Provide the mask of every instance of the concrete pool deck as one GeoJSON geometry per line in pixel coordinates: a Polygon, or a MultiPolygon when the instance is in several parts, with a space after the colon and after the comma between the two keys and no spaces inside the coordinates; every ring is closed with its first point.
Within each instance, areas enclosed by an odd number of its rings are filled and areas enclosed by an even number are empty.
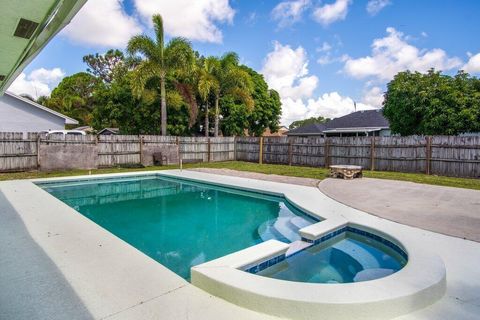
{"type": "Polygon", "coordinates": [[[318,186],[320,191],[333,199],[349,206],[380,217],[414,227],[478,242],[480,242],[480,191],[476,190],[414,183],[403,181],[367,178],[348,180],[330,178],[322,180],[274,175],[250,172],[237,171],[228,169],[200,168],[188,170],[217,174],[226,175],[308,186],[318,186]]]}
{"type": "MultiPolygon", "coordinates": [[[[53,201],[52,197],[29,181],[9,181],[0,183],[0,281],[0,319],[15,319],[208,319],[276,319],[269,316],[242,308],[210,295],[192,285],[59,201],[53,201]]],[[[348,211],[346,218],[352,218],[388,228],[394,228],[419,242],[423,247],[439,254],[445,262],[447,270],[447,294],[438,302],[424,309],[399,318],[403,320],[412,319],[476,319],[480,313],[480,271],[477,266],[480,260],[480,244],[398,224],[353,209],[348,211]]],[[[202,173],[189,173],[185,170],[183,175],[230,184],[248,183],[261,189],[296,190],[314,195],[314,201],[320,204],[328,198],[315,188],[232,177],[223,177],[202,173]]]]}

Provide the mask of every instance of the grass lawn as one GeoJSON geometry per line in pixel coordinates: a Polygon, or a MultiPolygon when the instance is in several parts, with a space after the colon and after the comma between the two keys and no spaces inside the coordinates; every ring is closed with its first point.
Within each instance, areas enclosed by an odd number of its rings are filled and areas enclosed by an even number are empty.
{"type": "MultiPolygon", "coordinates": [[[[321,180],[328,176],[328,170],[324,168],[317,168],[283,165],[261,164],[237,161],[230,161],[226,162],[187,164],[183,168],[222,168],[243,171],[299,177],[312,178],[321,180]]],[[[435,185],[474,189],[480,190],[480,179],[475,179],[448,177],[420,174],[392,172],[372,171],[364,170],[364,177],[407,181],[435,185]]],[[[44,178],[67,176],[84,175],[89,173],[89,170],[69,170],[71,171],[37,172],[0,173],[0,180],[44,178]]],[[[177,169],[178,165],[167,166],[140,168],[112,168],[91,170],[91,174],[117,173],[126,172],[156,170],[177,169]]]]}

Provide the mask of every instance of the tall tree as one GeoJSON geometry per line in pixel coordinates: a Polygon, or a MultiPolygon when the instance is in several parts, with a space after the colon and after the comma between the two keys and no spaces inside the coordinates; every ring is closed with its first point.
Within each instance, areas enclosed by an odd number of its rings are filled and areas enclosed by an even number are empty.
{"type": "Polygon", "coordinates": [[[308,124],[319,123],[325,123],[331,120],[330,118],[326,118],[324,117],[321,116],[317,117],[313,117],[301,120],[294,121],[289,125],[289,129],[291,130],[308,124]]]}
{"type": "Polygon", "coordinates": [[[115,74],[118,70],[120,66],[121,68],[125,63],[125,58],[123,52],[117,49],[110,49],[104,55],[97,53],[94,55],[90,54],[83,57],[83,61],[88,65],[87,71],[93,75],[100,78],[103,81],[110,84],[113,80],[115,74]]]}
{"type": "Polygon", "coordinates": [[[64,78],[52,92],[50,98],[46,99],[43,104],[50,108],[58,111],[78,120],[83,125],[90,125],[92,120],[92,114],[94,107],[94,92],[103,86],[102,82],[97,78],[90,74],[84,72],[80,72],[64,78]]]}
{"type": "Polygon", "coordinates": [[[132,37],[128,43],[127,50],[131,55],[141,54],[144,58],[137,66],[133,72],[133,77],[132,88],[136,95],[140,97],[147,83],[156,78],[160,79],[161,113],[161,135],[167,135],[167,114],[166,91],[166,84],[167,76],[169,72],[180,74],[189,72],[188,69],[191,69],[195,58],[190,44],[186,39],[180,38],[173,38],[166,46],[164,42],[164,35],[163,20],[161,15],[157,14],[152,16],[155,34],[155,40],[145,35],[139,35],[132,37]]]}
{"type": "Polygon", "coordinates": [[[454,135],[471,132],[480,132],[480,80],[461,71],[453,77],[431,69],[425,74],[407,71],[398,73],[388,85],[385,96],[383,113],[389,121],[392,132],[404,135],[420,134],[429,135],[454,135]]]}
{"type": "Polygon", "coordinates": [[[220,85],[218,80],[215,76],[215,72],[219,67],[219,60],[214,57],[209,57],[207,58],[203,58],[200,63],[200,67],[198,69],[198,93],[201,99],[205,106],[205,121],[204,126],[205,130],[205,136],[208,137],[209,135],[209,111],[210,97],[213,92],[218,92],[220,85]]]}
{"type": "Polygon", "coordinates": [[[215,99],[215,127],[214,134],[216,138],[219,134],[219,122],[220,110],[219,103],[222,98],[227,95],[230,95],[244,102],[248,108],[252,108],[254,105],[254,101],[252,97],[253,85],[250,74],[239,65],[239,59],[237,54],[233,52],[228,52],[220,58],[216,68],[214,68],[213,73],[219,84],[218,88],[214,91],[215,99]]]}

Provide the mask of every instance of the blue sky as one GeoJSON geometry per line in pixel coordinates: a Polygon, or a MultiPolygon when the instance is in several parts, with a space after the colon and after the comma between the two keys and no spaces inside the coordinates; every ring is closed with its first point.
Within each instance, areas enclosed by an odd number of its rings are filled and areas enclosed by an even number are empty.
{"type": "Polygon", "coordinates": [[[235,51],[240,55],[241,61],[263,74],[270,86],[279,91],[283,104],[282,123],[287,124],[294,120],[312,116],[340,116],[353,111],[353,100],[359,109],[380,108],[385,85],[397,72],[408,69],[424,72],[433,66],[452,75],[462,68],[477,76],[480,72],[480,42],[476,41],[480,28],[477,18],[480,11],[480,1],[472,0],[421,0],[321,0],[262,1],[232,0],[123,0],[90,0],[67,28],[58,35],[25,70],[9,90],[35,95],[48,94],[64,76],[86,70],[81,58],[86,54],[105,51],[110,48],[123,48],[131,35],[139,33],[152,34],[150,22],[151,13],[160,12],[164,17],[167,37],[182,36],[191,39],[194,49],[205,55],[219,55],[228,51],[235,51]]]}

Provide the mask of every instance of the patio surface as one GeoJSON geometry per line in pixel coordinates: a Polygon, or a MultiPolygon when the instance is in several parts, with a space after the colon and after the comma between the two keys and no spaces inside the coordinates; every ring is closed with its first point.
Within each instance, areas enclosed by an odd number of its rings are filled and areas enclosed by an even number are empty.
{"type": "MultiPolygon", "coordinates": [[[[28,181],[0,181],[0,286],[0,319],[194,319],[272,319],[276,318],[239,307],[202,291],[174,274],[163,266],[100,227],[28,181]]],[[[477,319],[480,312],[480,272],[477,265],[480,260],[480,243],[422,230],[393,222],[337,204],[337,211],[349,221],[354,220],[381,228],[395,228],[411,239],[417,239],[419,245],[440,255],[445,262],[447,273],[447,291],[444,297],[436,303],[422,310],[397,318],[403,320],[442,319],[477,319]]],[[[316,208],[323,208],[332,201],[316,188],[297,185],[315,183],[314,179],[287,178],[288,184],[214,175],[184,170],[183,173],[173,170],[173,174],[226,184],[249,185],[260,190],[275,190],[303,200],[316,208]]],[[[264,175],[258,175],[259,180],[284,179],[275,181],[286,182],[284,177],[264,175]]]]}
{"type": "Polygon", "coordinates": [[[404,224],[452,236],[480,242],[480,191],[467,189],[420,184],[409,182],[378,179],[363,178],[349,181],[341,179],[325,179],[318,185],[320,190],[331,198],[355,208],[383,218],[404,224]]]}

